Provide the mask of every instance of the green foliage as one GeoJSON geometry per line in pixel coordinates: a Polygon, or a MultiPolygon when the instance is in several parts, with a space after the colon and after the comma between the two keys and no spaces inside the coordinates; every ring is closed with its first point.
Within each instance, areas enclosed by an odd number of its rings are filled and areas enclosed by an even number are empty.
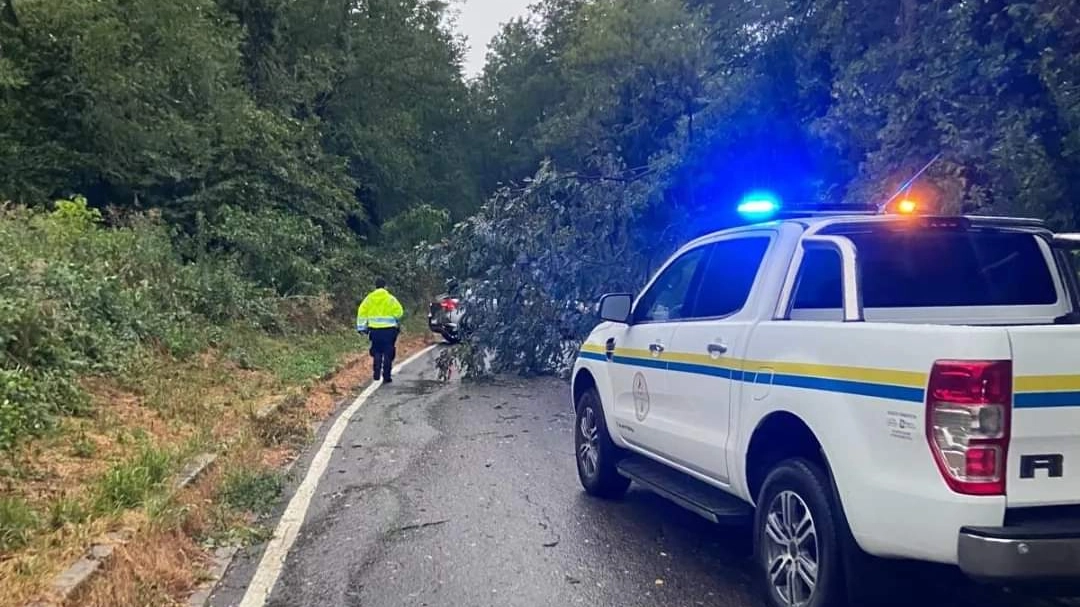
{"type": "Polygon", "coordinates": [[[137,507],[145,503],[152,494],[163,486],[173,468],[174,459],[173,454],[144,445],[136,456],[129,460],[118,464],[109,469],[99,481],[96,503],[98,509],[104,511],[120,510],[137,507]]]}
{"type": "Polygon", "coordinates": [[[52,425],[52,417],[47,404],[38,402],[35,398],[33,382],[23,373],[16,370],[0,370],[0,448],[9,449],[21,438],[29,436],[39,436],[52,425]]]}
{"type": "Polygon", "coordinates": [[[9,450],[25,437],[41,436],[53,428],[56,414],[70,414],[80,412],[85,405],[85,399],[69,379],[55,373],[34,374],[23,369],[0,369],[0,451],[9,450]]]}
{"type": "MultiPolygon", "coordinates": [[[[935,154],[943,152],[943,160],[929,172],[925,196],[949,210],[986,210],[1047,218],[1060,227],[1076,226],[1078,208],[1066,195],[1080,185],[1080,158],[1075,152],[1080,130],[1075,103],[1060,93],[1076,84],[1075,72],[1067,75],[1065,66],[1078,64],[1080,50],[1058,42],[1080,36],[1076,7],[1061,8],[1045,2],[1003,1],[960,5],[943,2],[873,6],[880,15],[894,15],[898,26],[882,26],[880,37],[862,42],[865,52],[832,66],[834,99],[815,126],[850,154],[865,157],[850,189],[854,195],[879,197],[935,154]]],[[[847,13],[842,7],[823,2],[823,13],[809,18],[810,31],[818,31],[818,19],[843,20],[846,29],[857,29],[867,16],[847,13]]],[[[827,52],[851,46],[838,32],[824,30],[806,42],[827,52]]]]}
{"type": "MultiPolygon", "coordinates": [[[[48,265],[49,278],[81,290],[105,319],[138,317],[126,338],[152,338],[179,355],[195,352],[206,339],[192,328],[201,316],[218,324],[237,315],[233,303],[267,301],[249,282],[283,296],[317,297],[328,291],[342,313],[390,261],[364,249],[366,243],[379,241],[379,226],[405,213],[389,231],[411,239],[416,219],[446,211],[461,218],[482,200],[474,98],[461,75],[462,44],[445,26],[446,3],[433,0],[378,0],[337,3],[300,3],[277,0],[201,0],[180,4],[163,0],[46,0],[12,5],[17,14],[0,22],[0,198],[31,204],[73,192],[85,193],[88,203],[65,201],[53,221],[66,236],[48,245],[72,244],[66,254],[77,255],[90,224],[132,228],[110,239],[116,247],[149,245],[160,257],[180,255],[185,264],[169,264],[155,297],[123,296],[110,289],[131,286],[121,278],[105,285],[81,273],[84,267],[48,265]],[[158,307],[176,312],[167,322],[142,305],[167,294],[192,305],[158,307]],[[137,214],[151,209],[162,221],[145,230],[137,214]],[[78,225],[62,225],[71,212],[78,225]]],[[[243,305],[247,320],[266,329],[281,329],[270,306],[243,305]]],[[[76,328],[68,326],[80,352],[103,344],[76,328]]],[[[93,354],[87,368],[96,371],[116,358],[112,350],[93,354]]],[[[54,256],[48,246],[35,248],[42,260],[54,256]]],[[[80,263],[101,251],[83,248],[80,263]]]]}
{"type": "Polygon", "coordinates": [[[422,243],[430,243],[439,241],[447,233],[450,222],[450,215],[447,210],[434,207],[427,204],[421,204],[394,218],[384,224],[381,235],[384,246],[395,249],[410,249],[422,243]]]}
{"type": "Polygon", "coordinates": [[[248,469],[231,470],[225,477],[219,491],[219,499],[229,507],[241,512],[248,512],[258,515],[268,514],[282,493],[284,485],[284,480],[281,474],[272,471],[248,469]]]}
{"type": "Polygon", "coordinates": [[[1075,93],[1080,64],[1080,17],[1075,6],[1040,0],[998,0],[970,3],[863,0],[654,0],[541,0],[533,18],[509,22],[490,48],[489,61],[477,88],[488,139],[484,184],[523,183],[499,189],[487,206],[429,252],[426,263],[471,280],[474,339],[453,355],[471,371],[555,372],[565,368],[570,350],[596,319],[576,312],[608,290],[635,290],[677,243],[735,223],[734,204],[747,191],[765,186],[790,202],[882,202],[938,152],[942,157],[916,186],[916,196],[946,211],[987,211],[1043,217],[1058,227],[1076,227],[1080,206],[1066,194],[1080,187],[1080,114],[1075,93]],[[616,226],[604,212],[627,218],[616,226]]]}
{"type": "Polygon", "coordinates": [[[222,252],[236,255],[246,275],[282,294],[302,294],[319,292],[327,285],[327,276],[318,263],[322,256],[325,240],[321,228],[305,218],[274,211],[252,213],[228,207],[219,210],[217,220],[209,230],[210,238],[221,243],[222,252]]]}
{"type": "Polygon", "coordinates": [[[210,337],[207,327],[241,321],[257,326],[275,325],[273,305],[265,292],[241,277],[237,265],[218,259],[186,264],[176,252],[169,234],[160,222],[147,217],[132,217],[126,227],[105,228],[98,211],[89,207],[83,197],[58,201],[52,212],[8,209],[0,219],[0,239],[9,244],[0,251],[0,419],[0,450],[10,449],[23,437],[39,436],[53,427],[55,416],[78,414],[86,410],[87,401],[74,382],[78,375],[88,373],[114,373],[126,369],[144,347],[161,347],[173,355],[186,356],[207,348],[210,337]]]}
{"type": "Polygon", "coordinates": [[[0,497],[0,553],[5,553],[23,546],[40,524],[38,516],[23,499],[11,497],[0,497]]]}
{"type": "Polygon", "coordinates": [[[0,21],[0,123],[10,127],[0,132],[0,196],[30,202],[73,191],[86,193],[95,206],[115,205],[124,209],[158,208],[190,235],[200,213],[214,221],[224,205],[258,216],[281,214],[319,226],[335,248],[359,244],[348,228],[371,235],[371,228],[423,201],[464,214],[482,197],[474,173],[472,99],[460,73],[462,46],[444,26],[445,2],[430,0],[377,0],[337,3],[297,3],[278,0],[197,0],[180,4],[163,0],[47,0],[17,4],[18,18],[0,21]]]}
{"type": "Polygon", "coordinates": [[[631,290],[646,277],[650,259],[637,252],[651,248],[644,240],[656,234],[639,226],[650,207],[648,195],[651,186],[648,179],[607,182],[583,179],[557,172],[545,164],[524,189],[500,191],[482,213],[457,227],[452,237],[445,243],[427,249],[425,259],[448,274],[475,277],[468,282],[467,308],[474,335],[456,353],[470,374],[513,371],[532,374],[563,370],[576,347],[595,321],[590,312],[596,292],[631,290]]]}

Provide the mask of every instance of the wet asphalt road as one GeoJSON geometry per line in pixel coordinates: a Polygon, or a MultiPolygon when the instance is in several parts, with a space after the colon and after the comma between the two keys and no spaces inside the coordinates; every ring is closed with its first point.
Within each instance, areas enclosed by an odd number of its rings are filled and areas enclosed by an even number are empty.
{"type": "MultiPolygon", "coordinates": [[[[429,355],[398,376],[393,385],[381,387],[351,421],[316,492],[299,535],[267,605],[275,607],[437,607],[509,607],[578,605],[756,607],[763,605],[753,587],[747,531],[717,527],[635,486],[621,502],[605,502],[586,497],[578,484],[573,457],[572,433],[573,415],[567,403],[567,384],[557,380],[509,380],[486,385],[439,384],[429,355]]],[[[947,571],[920,567],[897,570],[911,594],[898,599],[898,604],[995,607],[1044,604],[975,586],[947,571]]],[[[210,600],[214,607],[238,605],[260,557],[260,545],[239,556],[210,600]]],[[[307,457],[294,468],[298,478],[306,471],[307,457]]]]}

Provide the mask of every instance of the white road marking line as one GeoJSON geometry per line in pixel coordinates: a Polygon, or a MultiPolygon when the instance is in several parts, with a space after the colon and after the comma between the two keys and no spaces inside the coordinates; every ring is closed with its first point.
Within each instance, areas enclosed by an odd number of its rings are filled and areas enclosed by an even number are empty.
{"type": "MultiPolygon", "coordinates": [[[[327,433],[318,451],[312,460],[305,477],[291,499],[277,526],[274,535],[268,543],[258,567],[249,584],[239,607],[263,607],[279,577],[288,554],[296,539],[318,485],[330,461],[335,447],[339,442],[350,421],[363,404],[372,396],[382,383],[373,383],[363,390],[353,403],[340,415],[327,433]]],[[[405,367],[435,349],[434,344],[413,355],[395,367],[393,373],[397,373],[405,367]]]]}

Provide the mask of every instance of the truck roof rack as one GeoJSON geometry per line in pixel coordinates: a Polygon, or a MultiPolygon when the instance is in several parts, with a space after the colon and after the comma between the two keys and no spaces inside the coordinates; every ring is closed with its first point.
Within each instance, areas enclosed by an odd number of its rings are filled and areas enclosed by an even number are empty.
{"type": "Polygon", "coordinates": [[[974,222],[984,225],[1019,226],[1046,228],[1046,222],[1040,219],[993,216],[969,215],[965,215],[963,216],[974,222]]]}
{"type": "MultiPolygon", "coordinates": [[[[875,205],[835,204],[808,207],[783,208],[769,219],[778,220],[823,217],[848,216],[891,215],[897,214],[883,212],[875,205]]],[[[962,214],[958,215],[927,213],[917,213],[910,216],[917,217],[962,217],[972,222],[987,226],[1020,226],[1046,228],[1047,224],[1044,220],[1035,218],[1015,217],[971,214],[962,214]]]]}

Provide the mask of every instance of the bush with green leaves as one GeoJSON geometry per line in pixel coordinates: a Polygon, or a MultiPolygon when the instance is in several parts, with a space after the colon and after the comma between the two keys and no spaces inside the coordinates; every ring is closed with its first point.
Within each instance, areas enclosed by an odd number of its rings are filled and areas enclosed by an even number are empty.
{"type": "Polygon", "coordinates": [[[229,257],[203,258],[187,263],[178,253],[171,234],[157,218],[135,215],[112,226],[105,226],[101,214],[81,197],[58,201],[51,213],[11,207],[0,210],[0,282],[0,450],[10,449],[23,437],[39,436],[54,426],[56,416],[84,412],[87,400],[74,383],[78,375],[121,372],[144,350],[158,347],[175,356],[187,356],[206,349],[215,328],[241,322],[262,328],[279,325],[273,295],[242,276],[240,266],[229,257]]]}
{"type": "Polygon", "coordinates": [[[0,452],[9,449],[26,437],[41,436],[54,427],[56,416],[62,414],[71,415],[83,412],[87,404],[87,399],[70,378],[58,372],[42,372],[34,374],[24,369],[0,369],[0,452]]]}

